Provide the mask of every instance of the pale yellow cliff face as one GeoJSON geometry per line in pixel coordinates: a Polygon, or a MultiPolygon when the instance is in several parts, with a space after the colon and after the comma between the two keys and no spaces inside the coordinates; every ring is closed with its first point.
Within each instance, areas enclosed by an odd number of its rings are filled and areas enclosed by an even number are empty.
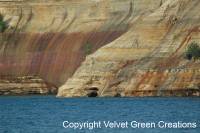
{"type": "MultiPolygon", "coordinates": [[[[159,6],[159,1],[151,0],[145,1],[147,0],[122,0],[124,1],[116,0],[56,0],[25,0],[21,0],[17,1],[13,0],[13,2],[6,2],[0,1],[0,13],[4,15],[6,20],[9,22],[10,27],[16,27],[23,32],[68,32],[66,33],[73,32],[87,32],[97,30],[106,30],[112,26],[117,25],[120,23],[124,23],[125,24],[135,15],[146,10],[152,10],[159,6]],[[126,18],[129,13],[130,7],[132,7],[135,13],[132,13],[126,18]]],[[[124,28],[122,27],[115,27],[114,31],[118,28],[124,28]]]]}
{"type": "Polygon", "coordinates": [[[114,96],[119,94],[122,96],[167,96],[173,95],[178,96],[200,96],[199,89],[200,82],[199,78],[200,74],[200,62],[189,61],[184,58],[184,51],[190,43],[194,41],[200,43],[200,26],[199,28],[200,20],[200,11],[199,13],[200,4],[200,0],[165,0],[158,8],[158,6],[152,9],[146,7],[143,12],[133,15],[134,16],[130,21],[130,26],[126,33],[105,46],[99,49],[93,54],[89,55],[75,73],[64,85],[59,88],[58,96],[63,96],[67,97],[76,96],[87,96],[95,88],[97,90],[98,96],[114,96]]]}
{"type": "Polygon", "coordinates": [[[4,33],[0,35],[0,75],[15,75],[19,76],[28,75],[38,75],[47,81],[59,86],[63,84],[75,71],[80,65],[83,60],[85,60],[85,45],[90,44],[92,45],[92,52],[118,38],[127,31],[137,17],[146,11],[152,11],[160,6],[160,1],[150,0],[147,1],[143,0],[86,0],[24,0],[18,1],[12,0],[14,1],[0,1],[0,14],[3,15],[4,19],[8,25],[8,27],[4,33]]]}

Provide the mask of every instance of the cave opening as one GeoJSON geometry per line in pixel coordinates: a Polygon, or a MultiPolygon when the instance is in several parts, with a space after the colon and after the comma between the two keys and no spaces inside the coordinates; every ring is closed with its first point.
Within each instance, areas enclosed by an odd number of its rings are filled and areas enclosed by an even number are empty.
{"type": "Polygon", "coordinates": [[[88,91],[87,94],[88,97],[98,97],[98,93],[99,89],[96,87],[90,87],[92,88],[88,88],[87,91],[88,91]]]}
{"type": "Polygon", "coordinates": [[[99,94],[95,91],[93,91],[89,93],[86,95],[89,97],[97,97],[98,95],[99,94]]]}

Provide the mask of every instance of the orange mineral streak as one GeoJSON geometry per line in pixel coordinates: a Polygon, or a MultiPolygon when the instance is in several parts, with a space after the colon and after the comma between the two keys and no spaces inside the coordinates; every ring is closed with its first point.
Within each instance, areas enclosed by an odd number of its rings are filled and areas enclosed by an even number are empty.
{"type": "Polygon", "coordinates": [[[138,82],[137,81],[137,85],[136,85],[134,90],[132,91],[139,90],[156,90],[158,86],[159,87],[162,83],[163,84],[165,80],[168,77],[163,73],[165,72],[145,72],[145,74],[141,75],[138,82]],[[144,85],[150,85],[148,86],[144,87],[146,86],[144,85]]]}
{"type": "Polygon", "coordinates": [[[193,28],[188,31],[188,33],[179,46],[173,54],[171,55],[172,57],[176,55],[175,54],[179,53],[178,52],[181,48],[185,48],[191,39],[193,33],[197,33],[200,32],[199,26],[197,26],[193,28]]]}
{"type": "Polygon", "coordinates": [[[199,26],[195,26],[195,27],[189,30],[188,31],[187,35],[184,37],[179,46],[169,57],[161,61],[158,61],[156,65],[155,64],[156,68],[158,68],[167,69],[173,67],[175,67],[178,63],[179,65],[179,63],[183,57],[180,56],[183,56],[179,54],[181,50],[186,49],[186,48],[191,40],[193,35],[196,34],[198,34],[200,31],[199,26]]]}

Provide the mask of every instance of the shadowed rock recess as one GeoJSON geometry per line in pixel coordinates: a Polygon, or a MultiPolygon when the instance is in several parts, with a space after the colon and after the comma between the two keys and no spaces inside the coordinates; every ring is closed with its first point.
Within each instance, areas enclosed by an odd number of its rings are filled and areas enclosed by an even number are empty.
{"type": "MultiPolygon", "coordinates": [[[[200,96],[200,61],[188,60],[184,58],[185,51],[188,45],[193,42],[200,44],[200,0],[165,0],[161,1],[157,0],[130,0],[126,6],[125,1],[116,0],[113,4],[111,1],[107,2],[113,5],[108,7],[108,10],[115,9],[115,15],[123,11],[123,15],[128,14],[121,20],[127,20],[125,21],[116,20],[122,24],[126,22],[129,24],[126,32],[116,39],[102,47],[92,54],[88,56],[71,78],[67,80],[65,84],[59,88],[58,96],[64,97],[81,96],[97,96],[101,97],[106,96],[163,96],[200,96]],[[125,9],[129,9],[128,13],[125,9]]],[[[103,3],[107,1],[101,0],[98,2],[103,3]]]]}
{"type": "Polygon", "coordinates": [[[35,75],[42,78],[46,82],[55,85],[59,87],[58,96],[66,97],[79,96],[92,96],[90,97],[103,96],[199,96],[200,72],[199,61],[189,61],[184,58],[184,52],[188,45],[194,41],[200,43],[199,37],[200,11],[200,0],[0,0],[0,14],[6,24],[6,29],[0,33],[0,76],[8,75],[12,77],[21,77],[35,75]]]}

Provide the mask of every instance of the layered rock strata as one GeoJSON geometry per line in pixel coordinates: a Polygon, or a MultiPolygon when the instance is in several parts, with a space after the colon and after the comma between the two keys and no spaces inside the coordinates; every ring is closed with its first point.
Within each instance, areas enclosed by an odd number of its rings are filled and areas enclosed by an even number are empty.
{"type": "Polygon", "coordinates": [[[0,33],[0,75],[11,75],[15,76],[32,75],[38,75],[47,81],[52,83],[58,86],[63,84],[74,72],[79,67],[81,62],[85,59],[86,51],[93,52],[97,49],[111,42],[126,32],[129,26],[129,23],[134,14],[132,12],[133,8],[137,14],[147,7],[152,8],[159,6],[159,4],[153,0],[149,0],[148,4],[144,4],[144,0],[133,3],[134,0],[77,0],[7,0],[9,1],[0,0],[0,13],[3,17],[3,19],[8,25],[8,27],[4,33],[0,33]]]}
{"type": "Polygon", "coordinates": [[[43,80],[40,78],[36,76],[29,76],[19,77],[13,78],[12,76],[10,77],[6,76],[2,77],[1,75],[0,84],[0,95],[33,95],[38,94],[43,95],[52,94],[56,94],[57,90],[58,89],[54,86],[47,83],[43,80]]]}
{"type": "Polygon", "coordinates": [[[156,7],[152,9],[146,8],[141,12],[134,15],[133,19],[130,20],[127,32],[105,46],[102,47],[92,54],[88,56],[72,77],[64,85],[59,88],[58,96],[66,97],[79,96],[91,96],[91,94],[96,94],[96,96],[173,96],[200,96],[200,61],[190,61],[184,58],[184,54],[187,47],[190,43],[195,42],[200,43],[200,0],[167,0],[161,2],[159,7],[156,7]]]}

